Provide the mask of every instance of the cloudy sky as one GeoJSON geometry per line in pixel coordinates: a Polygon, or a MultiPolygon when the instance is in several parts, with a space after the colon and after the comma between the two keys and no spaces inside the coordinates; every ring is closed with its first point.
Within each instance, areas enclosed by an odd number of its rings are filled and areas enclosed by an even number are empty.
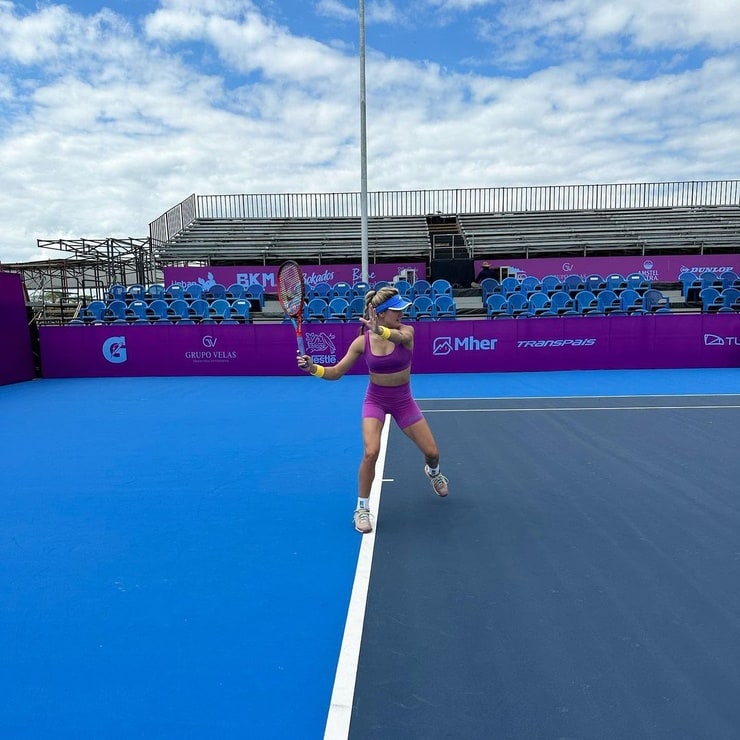
{"type": "MultiPolygon", "coordinates": [[[[36,247],[36,239],[147,237],[149,222],[191,194],[359,191],[360,187],[359,118],[358,3],[339,0],[73,0],[67,3],[0,1],[0,262],[15,262],[59,255],[36,247]]],[[[739,178],[740,167],[740,0],[366,0],[368,170],[370,190],[421,189],[739,178]]]]}

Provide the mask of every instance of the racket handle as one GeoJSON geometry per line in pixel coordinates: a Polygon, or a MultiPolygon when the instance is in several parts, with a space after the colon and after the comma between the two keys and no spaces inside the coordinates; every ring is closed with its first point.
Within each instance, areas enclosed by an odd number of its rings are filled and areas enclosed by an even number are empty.
{"type": "Polygon", "coordinates": [[[305,347],[302,335],[297,335],[296,339],[297,339],[298,350],[299,350],[300,355],[304,355],[306,354],[305,347]]]}

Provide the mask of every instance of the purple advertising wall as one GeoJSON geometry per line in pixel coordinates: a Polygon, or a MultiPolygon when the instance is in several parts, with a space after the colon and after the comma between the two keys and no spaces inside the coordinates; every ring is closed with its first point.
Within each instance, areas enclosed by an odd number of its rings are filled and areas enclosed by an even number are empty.
{"type": "Polygon", "coordinates": [[[0,385],[28,380],[35,378],[35,372],[23,290],[20,275],[0,272],[0,385]]]}
{"type": "MultiPolygon", "coordinates": [[[[277,292],[277,273],[280,265],[271,266],[238,266],[164,267],[164,280],[166,285],[175,284],[187,285],[193,283],[201,284],[206,288],[215,283],[219,283],[227,287],[233,284],[240,284],[246,287],[253,284],[261,285],[269,293],[277,292]]],[[[339,282],[355,283],[361,281],[361,266],[357,264],[340,264],[338,265],[302,265],[306,285],[311,287],[321,282],[332,284],[339,282]]],[[[369,280],[371,284],[377,281],[391,281],[405,269],[415,270],[418,278],[426,278],[426,263],[393,263],[391,264],[369,264],[369,280]]]]}
{"type": "MultiPolygon", "coordinates": [[[[682,272],[693,272],[697,274],[707,271],[721,272],[725,270],[740,271],[740,254],[719,254],[710,255],[653,256],[649,257],[631,256],[553,258],[514,259],[502,260],[486,260],[494,267],[506,267],[520,278],[531,276],[541,279],[547,275],[556,275],[561,282],[570,274],[576,274],[582,277],[592,274],[605,276],[611,273],[619,273],[625,276],[631,273],[641,273],[646,280],[654,282],[677,282],[682,272]]],[[[475,260],[475,274],[477,275],[484,260],[475,260]]]]}
{"type": "MultiPolygon", "coordinates": [[[[418,373],[528,371],[587,369],[632,369],[714,367],[740,367],[740,314],[701,314],[663,315],[584,318],[580,317],[424,322],[416,323],[416,343],[413,370],[418,373]]],[[[195,375],[297,375],[295,337],[291,325],[162,325],[122,325],[41,327],[42,364],[45,377],[186,376],[195,375]]],[[[359,324],[307,325],[304,329],[306,345],[315,361],[324,364],[336,363],[358,332],[359,324]]],[[[360,360],[352,372],[366,373],[364,361],[360,360]]]]}

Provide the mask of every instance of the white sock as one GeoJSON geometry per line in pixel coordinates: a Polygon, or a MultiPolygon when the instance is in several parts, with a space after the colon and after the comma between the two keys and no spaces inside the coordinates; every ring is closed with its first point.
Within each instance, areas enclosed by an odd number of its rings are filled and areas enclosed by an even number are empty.
{"type": "Polygon", "coordinates": [[[357,506],[358,509],[365,509],[369,510],[369,499],[367,498],[358,497],[358,501],[357,506]]]}
{"type": "Polygon", "coordinates": [[[440,468],[438,464],[435,468],[433,468],[429,467],[429,473],[430,475],[435,476],[439,474],[440,470],[440,468]]]}

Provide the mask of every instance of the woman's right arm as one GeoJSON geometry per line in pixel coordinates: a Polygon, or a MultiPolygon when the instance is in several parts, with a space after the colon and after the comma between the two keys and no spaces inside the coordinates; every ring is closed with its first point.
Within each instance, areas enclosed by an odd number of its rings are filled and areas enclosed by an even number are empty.
{"type": "Polygon", "coordinates": [[[324,366],[313,363],[310,355],[306,355],[298,356],[297,360],[299,369],[327,380],[338,380],[346,374],[364,352],[365,344],[365,339],[364,334],[354,338],[343,358],[333,366],[324,366]],[[323,368],[323,375],[319,369],[318,368],[323,368]]]}

